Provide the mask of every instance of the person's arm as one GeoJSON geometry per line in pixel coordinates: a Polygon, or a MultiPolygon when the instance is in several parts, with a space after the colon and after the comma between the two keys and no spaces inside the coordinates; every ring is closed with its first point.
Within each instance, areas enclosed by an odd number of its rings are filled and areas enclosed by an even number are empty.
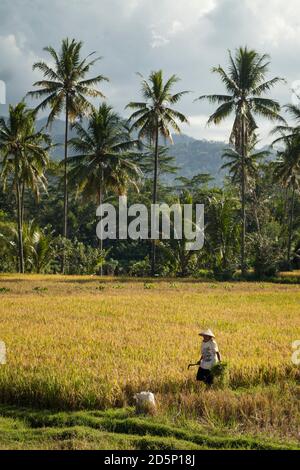
{"type": "Polygon", "coordinates": [[[221,362],[221,356],[219,351],[217,351],[216,354],[219,362],[221,362]]]}
{"type": "Polygon", "coordinates": [[[202,354],[198,362],[197,361],[197,365],[200,365],[203,355],[202,357],[202,354]]]}

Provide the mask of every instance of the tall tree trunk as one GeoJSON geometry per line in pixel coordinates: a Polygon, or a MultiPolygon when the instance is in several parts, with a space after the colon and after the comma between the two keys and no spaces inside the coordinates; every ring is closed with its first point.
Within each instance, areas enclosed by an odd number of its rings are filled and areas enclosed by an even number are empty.
{"type": "MultiPolygon", "coordinates": [[[[153,204],[157,204],[157,195],[158,173],[158,160],[159,148],[158,144],[159,136],[158,121],[156,122],[155,137],[155,142],[154,163],[154,169],[153,190],[153,204]]],[[[151,242],[151,276],[155,276],[156,272],[156,240],[153,239],[151,242]]]]}
{"type": "MultiPolygon", "coordinates": [[[[68,231],[68,176],[67,166],[68,156],[68,141],[69,119],[69,115],[68,111],[69,104],[68,95],[66,95],[66,107],[65,122],[64,157],[64,205],[63,228],[63,237],[67,239],[68,231]]],[[[62,264],[62,273],[65,273],[66,255],[65,248],[64,250],[62,264]]]]}
{"type": "Polygon", "coordinates": [[[261,230],[259,218],[257,208],[259,204],[258,201],[255,190],[254,193],[254,198],[253,196],[254,202],[253,211],[256,224],[257,228],[257,231],[260,236],[261,234],[261,230]]]}
{"type": "Polygon", "coordinates": [[[283,248],[288,245],[288,236],[289,224],[288,205],[288,187],[285,187],[284,194],[284,202],[283,211],[281,219],[282,231],[282,240],[283,240],[282,244],[283,248]]]}
{"type": "Polygon", "coordinates": [[[19,181],[18,180],[16,184],[17,200],[17,214],[18,236],[18,241],[19,263],[19,271],[20,273],[24,273],[24,259],[23,238],[23,231],[21,215],[21,190],[19,181]]]}
{"type": "MultiPolygon", "coordinates": [[[[103,172],[101,167],[100,170],[100,184],[98,192],[98,205],[101,205],[102,203],[103,197],[102,192],[103,176],[103,172]]],[[[98,241],[99,247],[102,252],[103,249],[103,241],[101,237],[98,241]]],[[[103,267],[101,263],[100,270],[100,275],[103,276],[103,267]]]]}
{"type": "Polygon", "coordinates": [[[25,185],[24,182],[21,186],[21,192],[20,190],[21,198],[21,225],[23,228],[24,216],[24,197],[25,189],[25,185]]]}
{"type": "Polygon", "coordinates": [[[287,186],[284,190],[284,203],[282,215],[281,220],[281,224],[284,225],[288,219],[288,188],[287,186]]]}
{"type": "Polygon", "coordinates": [[[241,186],[242,220],[242,225],[241,248],[241,268],[242,276],[245,276],[246,272],[245,259],[245,247],[246,225],[246,219],[245,186],[245,168],[246,146],[246,139],[245,118],[243,114],[242,119],[242,139],[241,143],[242,149],[242,179],[241,186]]]}
{"type": "Polygon", "coordinates": [[[291,251],[292,237],[293,227],[294,215],[295,195],[295,183],[293,184],[292,195],[291,205],[290,214],[289,227],[288,238],[287,257],[287,261],[288,265],[290,263],[291,251]]]}

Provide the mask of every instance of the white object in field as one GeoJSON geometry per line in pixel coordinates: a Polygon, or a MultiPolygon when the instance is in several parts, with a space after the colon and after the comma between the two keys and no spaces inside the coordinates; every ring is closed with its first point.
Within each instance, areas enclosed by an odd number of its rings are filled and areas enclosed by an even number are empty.
{"type": "Polygon", "coordinates": [[[2,365],[6,364],[6,346],[4,342],[2,341],[0,341],[0,365],[2,365]]]}
{"type": "Polygon", "coordinates": [[[142,392],[135,394],[134,397],[136,401],[136,407],[137,411],[146,411],[155,410],[156,408],[156,403],[154,394],[151,392],[142,391],[142,392]]]}

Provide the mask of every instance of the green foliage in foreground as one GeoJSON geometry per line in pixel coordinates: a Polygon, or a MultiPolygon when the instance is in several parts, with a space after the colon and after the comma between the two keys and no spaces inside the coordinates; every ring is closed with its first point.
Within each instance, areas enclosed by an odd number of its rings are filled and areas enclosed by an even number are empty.
{"type": "Polygon", "coordinates": [[[234,437],[217,435],[216,431],[209,435],[199,427],[200,431],[186,427],[163,424],[157,418],[141,417],[137,418],[131,408],[102,411],[60,412],[41,411],[37,410],[0,406],[0,449],[44,448],[53,449],[112,449],[126,449],[163,450],[188,449],[192,450],[203,449],[237,449],[260,450],[271,450],[300,449],[295,443],[285,444],[268,440],[244,436],[238,436],[234,437]]]}

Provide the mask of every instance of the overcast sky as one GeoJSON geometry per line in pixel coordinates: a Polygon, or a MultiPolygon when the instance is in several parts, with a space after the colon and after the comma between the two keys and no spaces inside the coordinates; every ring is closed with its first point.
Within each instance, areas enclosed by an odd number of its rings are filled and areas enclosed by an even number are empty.
{"type": "MultiPolygon", "coordinates": [[[[193,90],[176,107],[188,115],[191,125],[182,129],[185,133],[199,139],[218,140],[228,140],[231,120],[218,127],[206,127],[206,120],[213,108],[205,102],[192,102],[198,95],[224,91],[217,77],[210,72],[213,65],[227,65],[227,49],[233,49],[243,44],[271,55],[270,77],[277,75],[286,78],[287,83],[276,88],[271,95],[283,104],[291,101],[293,83],[300,79],[300,0],[197,0],[0,0],[0,79],[6,83],[8,103],[15,103],[21,99],[39,76],[32,72],[32,63],[47,56],[42,47],[49,45],[59,48],[61,38],[68,37],[84,41],[84,54],[96,50],[103,58],[94,69],[94,74],[101,73],[110,78],[110,82],[102,87],[107,99],[120,113],[124,114],[124,106],[131,100],[139,99],[139,78],[134,72],[140,72],[146,76],[153,70],[162,68],[166,76],[176,73],[181,79],[176,89],[193,90]]],[[[266,143],[270,125],[261,121],[261,139],[266,143]]],[[[0,112],[5,113],[5,107],[0,104],[0,112]]]]}

